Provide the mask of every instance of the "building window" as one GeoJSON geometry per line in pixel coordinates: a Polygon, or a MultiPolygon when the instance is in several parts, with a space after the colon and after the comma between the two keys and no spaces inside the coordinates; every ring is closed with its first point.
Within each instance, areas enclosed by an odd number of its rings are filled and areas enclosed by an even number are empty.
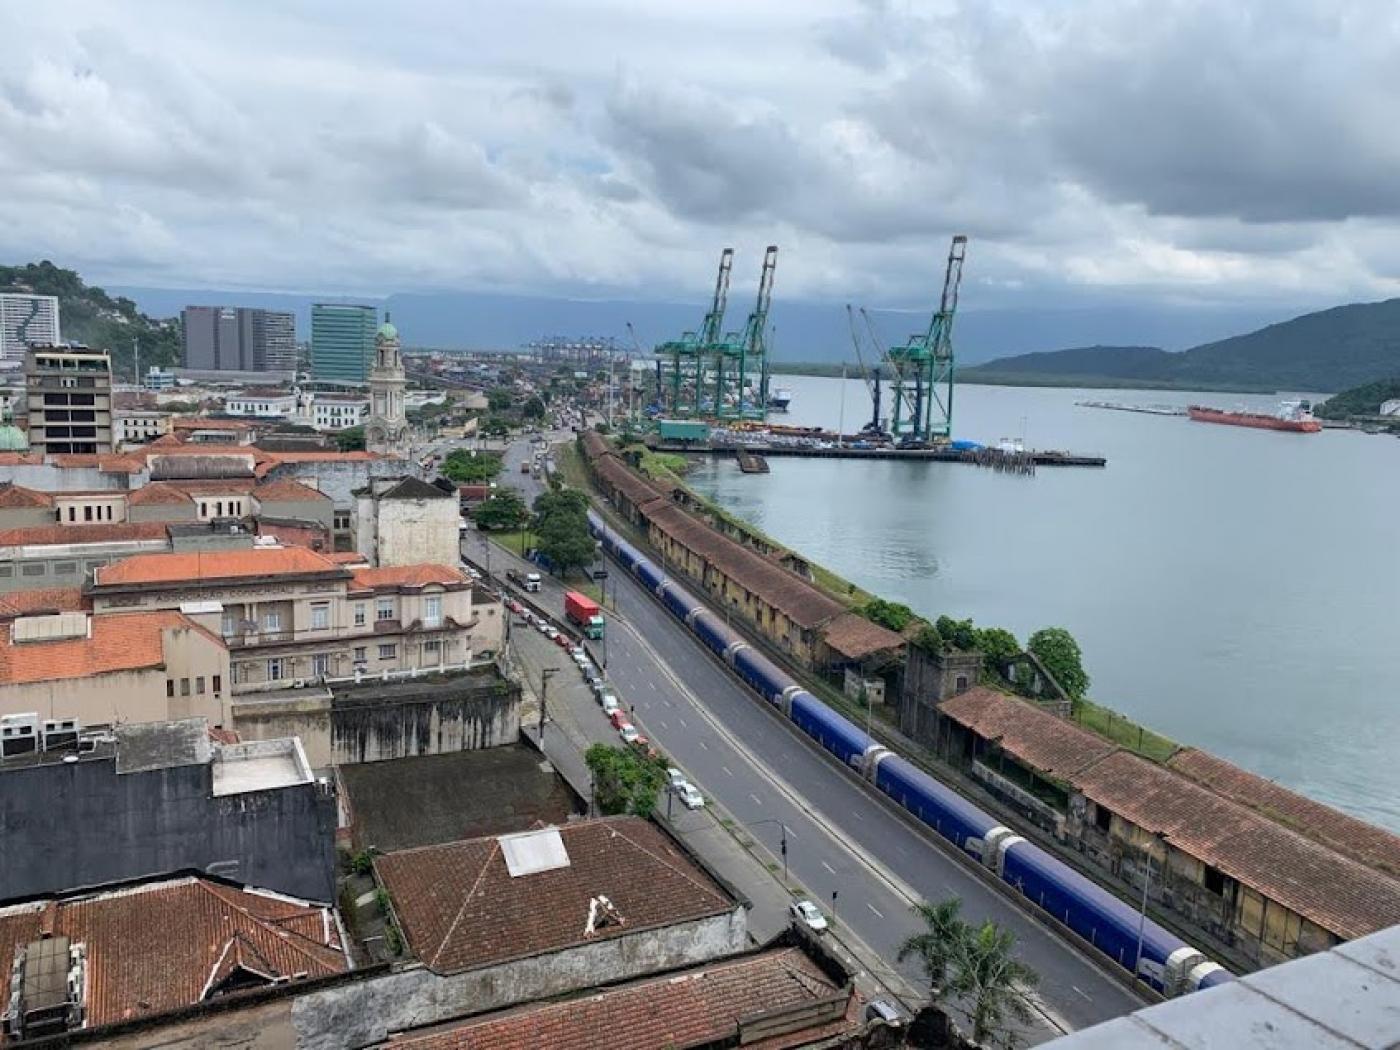
{"type": "Polygon", "coordinates": [[[1223,896],[1225,892],[1225,875],[1216,868],[1206,865],[1204,869],[1204,886],[1207,891],[1218,896],[1223,896]]]}
{"type": "Polygon", "coordinates": [[[190,679],[184,676],[180,681],[180,695],[183,697],[191,696],[190,679]]]}
{"type": "Polygon", "coordinates": [[[335,531],[349,531],[351,528],[350,512],[340,512],[338,511],[334,513],[333,522],[333,527],[335,531]]]}
{"type": "Polygon", "coordinates": [[[167,698],[173,698],[175,694],[175,683],[173,679],[167,679],[166,685],[167,687],[167,698]]]}
{"type": "Polygon", "coordinates": [[[236,663],[230,664],[231,684],[236,685],[246,680],[247,673],[242,664],[236,663]]]}
{"type": "Polygon", "coordinates": [[[311,659],[311,672],[313,678],[321,678],[326,677],[329,673],[329,657],[325,654],[314,654],[311,659]]]}
{"type": "Polygon", "coordinates": [[[197,676],[195,679],[195,694],[201,696],[205,695],[206,689],[206,680],[204,676],[197,676]]]}
{"type": "Polygon", "coordinates": [[[328,602],[320,602],[311,604],[311,629],[324,630],[330,627],[329,617],[330,607],[328,602]]]}
{"type": "Polygon", "coordinates": [[[442,648],[440,640],[430,640],[423,643],[423,654],[425,663],[440,663],[442,648]]]}
{"type": "Polygon", "coordinates": [[[280,610],[266,610],[263,615],[263,628],[264,632],[277,632],[281,630],[281,619],[280,610]]]}
{"type": "Polygon", "coordinates": [[[221,675],[213,675],[211,679],[212,691],[216,696],[222,692],[222,682],[221,675]]]}
{"type": "Polygon", "coordinates": [[[89,505],[84,505],[84,522],[91,522],[93,519],[92,513],[93,511],[93,507],[89,505]]]}
{"type": "Polygon", "coordinates": [[[367,647],[362,646],[353,648],[353,658],[356,663],[364,664],[367,660],[367,647]]]}
{"type": "Polygon", "coordinates": [[[225,611],[222,616],[221,621],[221,632],[224,637],[230,637],[235,633],[236,623],[236,618],[232,613],[225,611]]]}
{"type": "Polygon", "coordinates": [[[54,562],[53,569],[55,575],[74,575],[77,571],[77,563],[73,561],[54,562]]]}
{"type": "Polygon", "coordinates": [[[378,598],[376,606],[376,617],[377,621],[393,620],[395,618],[394,609],[394,600],[391,598],[378,598]]]}
{"type": "Polygon", "coordinates": [[[284,660],[280,657],[268,659],[266,663],[267,681],[281,681],[284,676],[284,660]]]}
{"type": "Polygon", "coordinates": [[[1101,805],[1096,805],[1095,822],[1098,829],[1105,833],[1109,832],[1111,828],[1112,813],[1109,809],[1101,805]]]}
{"type": "Polygon", "coordinates": [[[358,627],[362,627],[366,625],[366,619],[367,615],[365,603],[361,602],[354,605],[354,625],[358,627]]]}
{"type": "Polygon", "coordinates": [[[442,619],[442,599],[440,595],[429,595],[425,599],[424,625],[431,627],[440,626],[442,619]]]}
{"type": "Polygon", "coordinates": [[[396,654],[396,644],[390,643],[385,643],[378,646],[379,660],[390,660],[395,658],[396,654]]]}

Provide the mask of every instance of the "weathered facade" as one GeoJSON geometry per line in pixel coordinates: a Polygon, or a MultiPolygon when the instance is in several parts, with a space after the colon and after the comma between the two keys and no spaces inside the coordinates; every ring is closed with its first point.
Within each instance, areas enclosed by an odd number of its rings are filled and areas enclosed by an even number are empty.
{"type": "Polygon", "coordinates": [[[389,566],[427,562],[454,565],[460,561],[461,521],[458,499],[451,493],[415,478],[409,477],[396,480],[386,479],[375,481],[357,495],[357,510],[355,547],[372,565],[389,566]]]}
{"type": "Polygon", "coordinates": [[[982,654],[974,651],[949,650],[937,653],[931,653],[912,643],[907,648],[900,705],[900,728],[903,733],[926,745],[934,745],[938,727],[937,705],[942,701],[965,692],[978,684],[983,664],[982,654]]]}

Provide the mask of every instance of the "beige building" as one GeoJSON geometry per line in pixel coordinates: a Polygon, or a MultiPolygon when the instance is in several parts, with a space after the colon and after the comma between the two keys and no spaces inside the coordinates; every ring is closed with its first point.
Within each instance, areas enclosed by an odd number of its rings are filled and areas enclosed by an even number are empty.
{"type": "Polygon", "coordinates": [[[356,549],[373,564],[383,566],[406,565],[426,562],[456,566],[460,561],[461,519],[459,500],[455,495],[411,476],[401,479],[384,479],[371,482],[370,488],[357,492],[356,549]]]}
{"type": "Polygon", "coordinates": [[[287,687],[318,680],[467,665],[473,658],[476,628],[484,627],[487,639],[500,631],[499,605],[488,625],[477,615],[469,582],[457,568],[436,563],[353,570],[305,547],[259,546],[252,549],[140,555],[97,569],[87,591],[97,615],[132,609],[181,609],[224,640],[230,651],[232,692],[239,693],[287,687]]]}
{"type": "Polygon", "coordinates": [[[232,725],[228,714],[231,685],[229,654],[223,641],[177,609],[94,616],[82,610],[20,617],[0,626],[0,715],[34,714],[41,721],[73,719],[84,725],[161,721],[203,716],[214,726],[232,725]]]}
{"type": "Polygon", "coordinates": [[[112,375],[110,357],[104,352],[53,350],[30,350],[26,355],[25,371],[27,396],[28,438],[31,451],[43,454],[88,453],[109,453],[113,452],[112,375]]]}

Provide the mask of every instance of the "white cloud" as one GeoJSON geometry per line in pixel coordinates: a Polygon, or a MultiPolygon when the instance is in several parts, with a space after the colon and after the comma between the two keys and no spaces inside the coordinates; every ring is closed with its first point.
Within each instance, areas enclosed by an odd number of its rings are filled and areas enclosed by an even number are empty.
{"type": "Polygon", "coordinates": [[[702,298],[719,247],[741,248],[739,279],[769,241],[781,244],[780,295],[925,304],[951,233],[971,234],[966,305],[1031,305],[1110,295],[1220,303],[1393,294],[1400,152],[1386,107],[1400,88],[1400,13],[1390,4],[1303,2],[1004,2],[643,3],[458,3],[274,5],[70,2],[0,8],[0,35],[13,42],[0,76],[0,219],[9,263],[50,256],[102,281],[374,293],[451,288],[702,298]]]}

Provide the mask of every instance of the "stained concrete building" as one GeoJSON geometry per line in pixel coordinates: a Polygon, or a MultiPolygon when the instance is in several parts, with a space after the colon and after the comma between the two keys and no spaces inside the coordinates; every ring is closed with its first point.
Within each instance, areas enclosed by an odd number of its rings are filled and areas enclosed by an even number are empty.
{"type": "Polygon", "coordinates": [[[79,735],[77,740],[0,757],[0,898],[21,897],[192,868],[309,899],[329,901],[335,897],[334,833],[338,816],[333,790],[315,779],[296,739],[226,745],[213,742],[205,718],[118,726],[111,731],[79,735]]]}
{"type": "Polygon", "coordinates": [[[113,452],[112,373],[110,357],[104,352],[68,350],[28,350],[25,359],[25,371],[29,448],[40,455],[63,454],[100,454],[113,452]]]}
{"type": "Polygon", "coordinates": [[[416,478],[406,477],[401,479],[377,479],[357,494],[356,549],[374,565],[388,566],[413,564],[425,561],[443,564],[457,564],[460,560],[461,526],[460,502],[454,494],[416,478]]]}
{"type": "Polygon", "coordinates": [[[0,296],[0,361],[21,362],[28,348],[35,346],[58,346],[61,342],[59,303],[57,297],[19,292],[2,292],[0,296]]]}
{"type": "Polygon", "coordinates": [[[188,306],[182,312],[183,330],[182,368],[203,372],[260,372],[295,373],[297,358],[295,320],[293,313],[260,309],[211,306],[188,306]]]}

